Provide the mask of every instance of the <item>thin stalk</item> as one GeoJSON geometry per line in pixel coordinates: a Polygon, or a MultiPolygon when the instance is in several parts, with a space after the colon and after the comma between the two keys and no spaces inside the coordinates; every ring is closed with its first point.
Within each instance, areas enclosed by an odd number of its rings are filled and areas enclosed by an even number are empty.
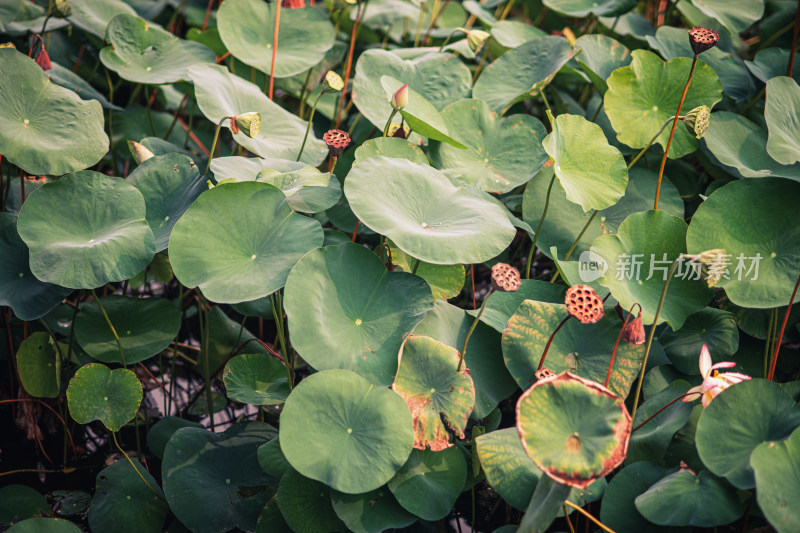
{"type": "Polygon", "coordinates": [[[418,47],[419,45],[422,34],[422,27],[426,12],[428,3],[427,0],[424,0],[421,7],[416,31],[415,36],[414,44],[414,48],[418,47]]]}
{"type": "Polygon", "coordinates": [[[208,21],[210,16],[210,12],[214,2],[214,0],[209,0],[202,25],[201,28],[201,33],[205,32],[207,27],[208,21]]]}
{"type": "Polygon", "coordinates": [[[553,332],[549,338],[536,371],[542,370],[545,359],[554,338],[557,333],[563,326],[573,315],[568,314],[559,324],[553,332]]]}
{"type": "Polygon", "coordinates": [[[544,209],[541,217],[536,229],[527,260],[526,279],[530,279],[532,269],[533,257],[540,232],[542,226],[549,207],[550,195],[556,177],[554,172],[549,184],[547,191],[544,209]]]}
{"type": "Polygon", "coordinates": [[[793,70],[793,65],[797,46],[798,32],[798,27],[800,24],[800,3],[798,3],[794,22],[793,35],[789,61],[787,69],[787,76],[792,78],[793,70]]]}
{"type": "Polygon", "coordinates": [[[301,118],[303,117],[305,109],[305,102],[307,94],[307,90],[309,93],[310,91],[308,87],[311,75],[313,68],[310,68],[307,72],[301,91],[299,105],[297,114],[301,118]]]}
{"type": "Polygon", "coordinates": [[[585,516],[603,530],[609,533],[615,533],[614,531],[605,525],[581,507],[575,504],[568,500],[564,500],[564,505],[567,506],[572,507],[585,516]]]}
{"type": "Polygon", "coordinates": [[[605,382],[605,387],[608,388],[617,350],[622,336],[630,318],[632,315],[634,307],[639,306],[641,311],[641,306],[638,302],[634,303],[625,319],[619,334],[616,340],[614,348],[612,352],[605,382]]]}
{"type": "Polygon", "coordinates": [[[203,303],[204,299],[201,293],[198,292],[198,317],[200,326],[201,344],[201,355],[203,364],[204,382],[204,389],[206,397],[208,414],[209,414],[209,423],[212,433],[215,427],[213,409],[213,399],[211,387],[211,377],[208,347],[208,343],[210,335],[210,330],[209,311],[203,303]]]}
{"type": "Polygon", "coordinates": [[[398,110],[393,108],[389,118],[388,119],[385,125],[383,132],[383,137],[387,137],[389,128],[390,128],[391,122],[398,110]]]}
{"type": "MultiPolygon", "coordinates": [[[[113,109],[108,109],[108,129],[110,142],[112,145],[110,150],[112,158],[112,162],[114,171],[112,175],[116,175],[118,165],[116,152],[113,148],[113,109]]],[[[113,103],[114,88],[109,71],[106,67],[105,72],[109,90],[108,100],[112,105],[113,103]]]]}
{"type": "Polygon", "coordinates": [[[151,106],[151,97],[146,94],[145,97],[147,117],[151,128],[152,134],[155,137],[157,137],[156,126],[152,115],[151,106]]]}
{"type": "Polygon", "coordinates": [[[274,293],[270,295],[270,299],[273,313],[278,331],[279,342],[280,342],[287,374],[287,378],[290,390],[293,390],[293,370],[290,363],[289,354],[287,350],[284,332],[284,327],[282,314],[283,312],[282,306],[276,304],[276,298],[274,293]]]}
{"type": "Polygon", "coordinates": [[[419,260],[421,259],[416,259],[412,269],[412,274],[416,274],[421,261],[419,260]]]}
{"type": "Polygon", "coordinates": [[[40,404],[49,410],[61,421],[72,448],[73,453],[73,457],[77,458],[78,456],[74,442],[65,419],[51,406],[45,402],[36,398],[18,398],[14,399],[10,399],[0,400],[0,404],[13,403],[19,403],[28,402],[40,404]]]}
{"type": "Polygon", "coordinates": [[[774,338],[777,334],[777,309],[772,307],[768,319],[767,330],[765,342],[765,348],[763,358],[763,377],[766,379],[770,362],[770,355],[773,349],[773,342],[774,338]]]}
{"type": "Polygon", "coordinates": [[[790,313],[792,305],[800,285],[800,277],[799,275],[796,283],[786,311],[784,317],[778,337],[775,346],[772,361],[767,379],[771,381],[773,380],[774,374],[783,337],[790,313]]]}
{"type": "Polygon", "coordinates": [[[322,88],[316,98],[312,107],[310,115],[308,121],[308,123],[300,150],[296,159],[296,161],[300,161],[304,150],[311,127],[316,108],[321,97],[324,91],[322,88]]]}
{"type": "Polygon", "coordinates": [[[165,140],[167,140],[172,132],[177,122],[178,117],[186,105],[187,104],[189,95],[185,94],[182,98],[176,111],[172,121],[163,138],[165,140]]]}
{"type": "Polygon", "coordinates": [[[669,139],[662,159],[658,177],[654,205],[654,210],[658,210],[658,205],[661,183],[666,162],[679,118],[681,109],[683,104],[691,82],[698,58],[698,54],[694,54],[692,63],[689,75],[674,117],[673,123],[669,139]]]}
{"type": "Polygon", "coordinates": [[[343,106],[346,95],[350,73],[352,68],[354,48],[361,21],[368,4],[368,0],[359,0],[358,3],[356,20],[352,28],[348,54],[348,59],[344,79],[344,87],[341,93],[337,110],[334,129],[339,128],[343,106]]]}
{"type": "Polygon", "coordinates": [[[633,428],[631,432],[635,432],[653,419],[659,414],[668,408],[679,400],[688,396],[695,393],[685,393],[672,400],[665,405],[659,409],[652,415],[645,420],[640,424],[633,428]]]}
{"type": "Polygon", "coordinates": [[[479,321],[486,308],[486,305],[490,296],[494,289],[492,288],[484,299],[478,313],[475,317],[471,326],[466,335],[461,352],[457,369],[459,372],[462,370],[469,340],[471,336],[476,328],[479,321]]]}
{"type": "Polygon", "coordinates": [[[126,363],[123,350],[120,339],[108,315],[96,293],[94,289],[91,289],[91,292],[100,309],[101,312],[115,339],[117,344],[122,365],[125,367],[126,363]]]}
{"type": "Polygon", "coordinates": [[[667,277],[662,290],[659,302],[648,337],[639,380],[638,381],[631,414],[631,420],[634,420],[642,388],[645,375],[646,367],[655,332],[657,328],[658,320],[665,298],[669,284],[682,258],[679,256],[672,264],[668,272],[667,277]]]}
{"type": "Polygon", "coordinates": [[[352,242],[355,243],[356,241],[358,231],[360,224],[360,220],[357,219],[356,222],[354,230],[352,236],[352,242]]]}
{"type": "MultiPolygon", "coordinates": [[[[433,14],[430,24],[428,28],[425,36],[423,40],[423,44],[427,45],[430,39],[430,35],[434,27],[442,13],[446,10],[451,0],[445,0],[444,4],[441,8],[437,10],[440,0],[435,0],[433,14]]],[[[388,31],[384,40],[384,44],[387,42],[389,35],[388,31]]],[[[385,49],[385,45],[383,48],[385,49]]]]}
{"type": "MultiPolygon", "coordinates": [[[[588,229],[598,212],[599,211],[595,209],[593,213],[582,229],[565,256],[563,260],[567,261],[576,247],[580,240],[588,229]]],[[[558,269],[552,278],[551,277],[550,283],[554,283],[560,275],[558,269]]]]}
{"type": "Polygon", "coordinates": [[[474,273],[474,264],[470,264],[470,271],[471,289],[472,295],[473,309],[477,309],[476,298],[475,284],[474,273]]]}
{"type": "Polygon", "coordinates": [[[603,109],[604,105],[604,100],[601,100],[601,101],[597,108],[593,114],[591,119],[590,122],[594,122],[597,118],[601,110],[603,109]]]}
{"type": "Polygon", "coordinates": [[[633,166],[645,153],[655,142],[660,135],[673,119],[671,118],[666,120],[662,126],[649,142],[636,156],[628,165],[627,168],[628,172],[633,166]]]}
{"type": "Polygon", "coordinates": [[[116,438],[116,432],[112,431],[111,433],[113,441],[116,447],[124,456],[127,459],[131,466],[147,487],[154,493],[158,496],[158,498],[163,500],[163,497],[150,485],[129,456],[122,448],[119,444],[116,438]]]}
{"type": "Polygon", "coordinates": [[[540,94],[547,111],[552,115],[552,111],[548,101],[546,97],[544,88],[540,89],[540,94]]]}
{"type": "MultiPolygon", "coordinates": [[[[473,75],[473,81],[472,79],[473,84],[476,82],[482,70],[489,52],[489,47],[485,45],[484,51],[479,61],[474,74],[473,75]]],[[[504,114],[505,110],[500,114],[504,114]]]]}
{"type": "Polygon", "coordinates": [[[268,96],[270,100],[273,100],[274,79],[274,75],[278,45],[279,30],[282,1],[278,0],[276,3],[276,12],[273,35],[273,40],[271,64],[270,70],[269,83],[268,96]]]}
{"type": "Polygon", "coordinates": [[[505,8],[500,17],[499,16],[499,21],[503,21],[507,17],[511,10],[514,4],[515,0],[510,0],[505,7],[505,8]]]}
{"type": "Polygon", "coordinates": [[[215,132],[210,152],[209,153],[209,157],[205,171],[204,176],[208,175],[210,169],[210,165],[214,155],[220,132],[223,122],[232,118],[229,116],[224,116],[218,123],[215,129],[215,132]]]}
{"type": "Polygon", "coordinates": [[[451,38],[455,33],[460,31],[466,33],[466,30],[462,28],[458,27],[459,28],[454,28],[448,35],[443,43],[440,45],[439,52],[443,52],[443,48],[448,44],[451,38]]]}

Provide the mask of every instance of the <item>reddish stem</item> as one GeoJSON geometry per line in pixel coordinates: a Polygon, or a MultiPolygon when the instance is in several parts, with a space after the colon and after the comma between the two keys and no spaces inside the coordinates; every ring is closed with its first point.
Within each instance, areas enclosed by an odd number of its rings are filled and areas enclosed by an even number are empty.
{"type": "Polygon", "coordinates": [[[774,376],[780,348],[782,340],[794,300],[800,284],[800,277],[799,275],[796,283],[787,308],[776,344],[772,360],[767,379],[772,381],[774,376]]]}
{"type": "Polygon", "coordinates": [[[206,12],[205,13],[204,20],[201,29],[201,33],[206,31],[208,21],[210,16],[210,12],[212,8],[214,0],[209,0],[206,12]]]}
{"type": "Polygon", "coordinates": [[[641,307],[638,303],[634,303],[625,319],[615,344],[610,361],[605,382],[605,387],[608,388],[610,379],[617,350],[622,336],[625,330],[625,328],[633,312],[633,308],[638,305],[641,311],[641,307]]]}
{"type": "Polygon", "coordinates": [[[361,221],[357,219],[354,231],[352,235],[352,242],[354,243],[356,242],[357,234],[359,228],[360,222],[361,221]]]}
{"type": "Polygon", "coordinates": [[[159,386],[170,399],[175,404],[175,399],[170,395],[165,386],[163,382],[163,373],[162,376],[162,380],[160,381],[156,378],[148,368],[141,362],[137,363],[147,375],[155,382],[159,385],[159,386]]]}
{"type": "Polygon", "coordinates": [[[269,82],[269,99],[273,100],[274,76],[278,43],[280,19],[282,0],[276,0],[276,6],[277,4],[274,28],[273,40],[273,44],[270,75],[269,82]]]}
{"type": "Polygon", "coordinates": [[[692,63],[688,79],[685,86],[676,112],[667,146],[662,159],[658,177],[654,206],[654,210],[658,210],[658,203],[661,183],[666,162],[670,148],[680,116],[680,112],[691,82],[698,58],[698,54],[694,54],[692,63]]]}
{"type": "Polygon", "coordinates": [[[24,398],[22,399],[12,399],[0,400],[0,404],[9,403],[35,402],[41,404],[52,412],[61,422],[64,426],[68,436],[73,452],[75,458],[79,457],[71,434],[67,425],[63,418],[48,404],[38,399],[32,398],[24,398]]]}
{"type": "Polygon", "coordinates": [[[661,408],[636,427],[632,429],[631,433],[635,432],[658,415],[659,414],[672,405],[683,398],[690,395],[690,393],[686,393],[679,396],[668,403],[661,408]]]}
{"type": "Polygon", "coordinates": [[[790,54],[790,58],[787,71],[787,76],[792,78],[794,59],[797,45],[798,31],[798,27],[800,24],[800,2],[798,2],[798,6],[796,12],[795,20],[794,24],[792,44],[790,54]]]}
{"type": "Polygon", "coordinates": [[[19,177],[20,177],[21,197],[21,205],[23,205],[26,199],[25,188],[25,179],[22,171],[20,168],[20,172],[19,177]]]}
{"type": "Polygon", "coordinates": [[[544,362],[550,346],[556,334],[562,327],[571,317],[572,315],[568,314],[561,322],[553,332],[549,338],[537,369],[537,371],[542,370],[544,362]]]}
{"type": "Polygon", "coordinates": [[[470,264],[470,273],[472,293],[473,305],[473,309],[477,309],[476,298],[475,284],[474,275],[474,264],[470,264]]]}
{"type": "Polygon", "coordinates": [[[79,50],[75,64],[73,68],[73,73],[77,73],[83,54],[85,50],[85,45],[81,45],[80,49],[79,50]]]}
{"type": "Polygon", "coordinates": [[[338,129],[341,121],[341,115],[348,87],[348,84],[352,67],[354,48],[358,29],[363,15],[362,2],[367,0],[359,0],[357,10],[357,16],[352,29],[348,55],[347,67],[346,67],[344,79],[344,85],[338,107],[334,129],[338,129]]]}
{"type": "Polygon", "coordinates": [[[178,117],[178,122],[184,129],[189,135],[192,140],[201,150],[208,158],[210,154],[209,151],[203,144],[200,140],[189,128],[185,121],[180,117],[178,117]]]}

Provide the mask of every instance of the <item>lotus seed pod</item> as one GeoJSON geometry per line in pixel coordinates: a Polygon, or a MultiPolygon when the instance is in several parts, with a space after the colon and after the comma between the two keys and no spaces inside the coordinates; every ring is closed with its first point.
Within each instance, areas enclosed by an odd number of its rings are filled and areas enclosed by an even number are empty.
{"type": "Polygon", "coordinates": [[[690,31],[689,29],[690,44],[696,56],[714,47],[719,42],[719,35],[713,30],[707,28],[703,28],[695,25],[690,31]]]}
{"type": "Polygon", "coordinates": [[[55,0],[53,9],[52,16],[59,18],[65,18],[71,16],[72,10],[70,4],[65,0],[55,0]]]}
{"type": "Polygon", "coordinates": [[[487,32],[482,30],[471,30],[467,32],[467,38],[468,44],[473,52],[477,52],[481,48],[485,42],[491,35],[487,32]]]}
{"type": "Polygon", "coordinates": [[[232,129],[236,134],[240,129],[248,136],[251,138],[255,138],[260,130],[261,120],[261,115],[256,112],[250,112],[234,116],[231,121],[232,125],[232,129]],[[237,126],[235,131],[233,125],[237,126]]]}
{"type": "Polygon", "coordinates": [[[556,374],[551,370],[545,367],[536,371],[535,374],[536,382],[546,379],[550,378],[555,377],[556,374]]]}
{"type": "Polygon", "coordinates": [[[398,111],[406,107],[408,103],[408,85],[404,84],[393,95],[391,100],[391,104],[394,109],[398,111]]]}
{"type": "Polygon", "coordinates": [[[575,317],[583,324],[593,324],[600,320],[604,314],[603,301],[597,294],[594,289],[587,285],[578,284],[571,287],[567,290],[565,300],[569,314],[575,317]]]}
{"type": "Polygon", "coordinates": [[[138,166],[140,165],[145,161],[151,158],[155,155],[152,151],[140,143],[128,139],[128,146],[131,153],[138,166]]]}
{"type": "Polygon", "coordinates": [[[684,118],[684,123],[689,131],[699,139],[704,136],[708,128],[710,122],[711,110],[707,106],[703,105],[691,110],[684,118]]]}
{"type": "Polygon", "coordinates": [[[323,139],[329,149],[330,154],[334,157],[336,157],[348,147],[351,141],[350,137],[346,132],[336,129],[327,131],[323,136],[323,139]]]}
{"type": "Polygon", "coordinates": [[[505,292],[513,292],[519,289],[521,282],[520,272],[514,267],[505,263],[496,263],[491,270],[491,278],[492,286],[495,290],[505,292]]]}
{"type": "Polygon", "coordinates": [[[623,330],[622,335],[622,340],[631,344],[640,345],[645,342],[645,331],[640,311],[637,317],[630,321],[628,323],[623,330]]]}
{"type": "Polygon", "coordinates": [[[344,83],[342,78],[334,71],[331,70],[326,73],[324,83],[324,90],[327,92],[337,92],[341,91],[344,87],[344,83]]]}

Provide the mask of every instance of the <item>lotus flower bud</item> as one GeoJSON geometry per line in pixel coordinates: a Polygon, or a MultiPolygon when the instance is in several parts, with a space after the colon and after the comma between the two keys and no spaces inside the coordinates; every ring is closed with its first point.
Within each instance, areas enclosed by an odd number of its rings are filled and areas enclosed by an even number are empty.
{"type": "Polygon", "coordinates": [[[704,136],[708,128],[710,121],[711,110],[707,106],[703,105],[691,110],[684,118],[684,123],[689,131],[699,139],[704,136]]]}
{"type": "Polygon", "coordinates": [[[325,77],[323,90],[327,92],[337,92],[341,91],[344,87],[344,83],[341,77],[334,71],[331,70],[326,73],[325,77]]]}
{"type": "Polygon", "coordinates": [[[505,292],[513,292],[519,289],[521,282],[520,272],[514,267],[505,263],[496,263],[491,270],[491,280],[492,286],[495,290],[505,292]]]}
{"type": "Polygon", "coordinates": [[[640,310],[637,317],[630,321],[628,323],[623,330],[622,335],[622,340],[631,344],[640,345],[644,343],[646,337],[640,310]]]}
{"type": "Polygon", "coordinates": [[[43,71],[47,71],[52,69],[52,65],[48,54],[43,47],[37,54],[35,60],[37,64],[41,67],[43,71]]]}
{"type": "Polygon", "coordinates": [[[468,44],[473,52],[477,52],[481,48],[485,42],[490,36],[488,32],[481,30],[468,30],[467,33],[467,38],[468,44]]]}
{"type": "Polygon", "coordinates": [[[323,136],[323,139],[329,149],[330,154],[334,157],[336,157],[348,147],[351,141],[350,137],[346,132],[336,129],[327,131],[323,136]]]}
{"type": "Polygon", "coordinates": [[[131,153],[138,166],[140,165],[150,158],[154,157],[154,153],[142,144],[128,139],[128,146],[131,153]]]}
{"type": "Polygon", "coordinates": [[[603,301],[597,294],[593,288],[587,285],[578,284],[571,287],[566,291],[565,302],[569,314],[575,317],[583,324],[593,324],[600,320],[604,314],[603,301]]]}
{"type": "Polygon", "coordinates": [[[408,103],[408,86],[409,85],[405,84],[397,90],[392,97],[391,104],[394,109],[398,111],[406,107],[408,103]]]}
{"type": "Polygon", "coordinates": [[[72,15],[72,10],[70,4],[65,0],[55,0],[52,13],[51,12],[52,16],[59,18],[66,18],[72,15]]]}
{"type": "Polygon", "coordinates": [[[233,116],[231,120],[231,128],[234,133],[238,133],[240,129],[250,138],[255,138],[260,130],[261,120],[261,115],[256,112],[248,112],[240,115],[233,116]]]}
{"type": "Polygon", "coordinates": [[[707,28],[703,28],[695,25],[690,31],[689,29],[690,44],[695,54],[698,55],[714,47],[719,42],[719,35],[713,30],[707,28]]]}

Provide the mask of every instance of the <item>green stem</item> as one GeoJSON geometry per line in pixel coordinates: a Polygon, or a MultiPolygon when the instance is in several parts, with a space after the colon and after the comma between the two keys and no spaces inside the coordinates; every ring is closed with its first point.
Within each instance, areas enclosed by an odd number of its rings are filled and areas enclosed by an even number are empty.
{"type": "MultiPolygon", "coordinates": [[[[604,107],[604,100],[601,100],[590,121],[593,122],[595,121],[603,107],[604,107]]],[[[652,140],[651,143],[652,145],[652,140]]]]}
{"type": "Polygon", "coordinates": [[[416,259],[414,265],[412,269],[412,274],[416,274],[421,261],[419,260],[421,259],[416,259]]]}
{"type": "Polygon", "coordinates": [[[479,321],[486,308],[486,305],[490,296],[494,289],[492,288],[484,299],[478,313],[475,317],[471,326],[466,335],[461,352],[457,369],[459,372],[462,370],[469,340],[471,336],[476,328],[479,321]]]}
{"type": "Polygon", "coordinates": [[[645,374],[649,354],[660,314],[665,298],[669,284],[682,258],[680,255],[673,262],[667,275],[667,278],[663,286],[659,302],[649,333],[646,345],[644,357],[642,363],[640,377],[638,381],[633,403],[631,415],[631,420],[635,420],[635,416],[637,409],[645,374]]]}
{"type": "Polygon", "coordinates": [[[547,111],[552,115],[552,111],[549,103],[546,97],[544,88],[540,89],[540,94],[547,111]]]}
{"type": "Polygon", "coordinates": [[[299,106],[298,111],[298,116],[302,119],[305,109],[305,102],[307,94],[308,86],[313,68],[308,70],[301,90],[299,106]]]}
{"type": "Polygon", "coordinates": [[[312,124],[313,119],[317,105],[325,89],[320,89],[320,91],[316,98],[312,107],[307,126],[301,147],[297,157],[295,161],[300,161],[309,135],[312,124]]]}
{"type": "Polygon", "coordinates": [[[649,142],[636,156],[628,165],[627,168],[628,172],[634,165],[645,153],[655,142],[660,135],[673,119],[667,119],[659,130],[652,138],[649,142]]]}
{"type": "Polygon", "coordinates": [[[388,135],[388,131],[392,122],[391,122],[398,110],[393,108],[389,118],[386,123],[383,132],[383,137],[387,137],[388,135]]]}
{"type": "MultiPolygon", "coordinates": [[[[567,261],[583,236],[588,229],[598,212],[599,211],[595,209],[593,213],[582,229],[565,256],[563,260],[567,261]]],[[[559,273],[558,269],[550,281],[550,283],[554,283],[559,276],[559,273]]]]}
{"type": "Polygon", "coordinates": [[[143,475],[135,465],[132,460],[129,456],[121,447],[118,442],[116,438],[116,432],[111,431],[112,439],[116,447],[123,455],[127,459],[131,466],[144,483],[151,491],[157,495],[159,499],[164,499],[147,481],[143,475]]]}
{"type": "Polygon", "coordinates": [[[448,44],[451,38],[456,32],[460,31],[465,33],[468,31],[463,28],[459,27],[457,27],[452,30],[448,35],[445,40],[440,47],[438,51],[442,52],[444,47],[448,44]]]}
{"type": "Polygon", "coordinates": [[[232,118],[229,116],[224,116],[218,123],[215,129],[215,132],[207,164],[204,175],[206,177],[209,173],[211,162],[214,156],[215,151],[219,136],[222,125],[225,120],[229,120],[232,118]]]}
{"type": "Polygon", "coordinates": [[[272,293],[270,297],[271,304],[277,327],[279,340],[284,359],[290,391],[293,389],[293,370],[291,365],[284,332],[283,313],[282,305],[276,305],[276,293],[272,293]]]}
{"type": "Polygon", "coordinates": [[[154,137],[158,137],[154,120],[152,115],[151,106],[151,96],[147,90],[145,93],[146,110],[149,123],[151,128],[152,134],[154,137]]]}
{"type": "Polygon", "coordinates": [[[100,309],[102,314],[114,337],[116,341],[119,351],[121,362],[124,368],[126,365],[126,363],[123,350],[120,339],[108,315],[96,293],[94,289],[91,289],[91,292],[100,309]]]}
{"type": "Polygon", "coordinates": [[[420,40],[422,33],[422,27],[426,12],[427,8],[427,0],[424,0],[421,7],[420,14],[416,31],[414,43],[414,48],[419,47],[420,40]]]}
{"type": "Polygon", "coordinates": [[[215,427],[213,409],[213,399],[211,387],[211,378],[209,356],[208,348],[210,333],[209,309],[203,309],[207,306],[203,305],[204,298],[198,289],[198,316],[200,325],[201,345],[201,356],[203,364],[204,382],[204,386],[209,417],[210,428],[213,433],[215,427]]]}
{"type": "Polygon", "coordinates": [[[772,351],[774,337],[777,333],[777,308],[771,309],[768,319],[767,332],[765,342],[765,348],[763,360],[763,375],[765,379],[767,378],[769,365],[769,358],[772,351]]]}
{"type": "Polygon", "coordinates": [[[547,190],[545,205],[543,212],[535,232],[531,247],[528,254],[526,274],[526,279],[530,279],[531,270],[532,270],[533,257],[540,232],[542,226],[549,207],[550,195],[556,177],[554,171],[547,190]]]}

